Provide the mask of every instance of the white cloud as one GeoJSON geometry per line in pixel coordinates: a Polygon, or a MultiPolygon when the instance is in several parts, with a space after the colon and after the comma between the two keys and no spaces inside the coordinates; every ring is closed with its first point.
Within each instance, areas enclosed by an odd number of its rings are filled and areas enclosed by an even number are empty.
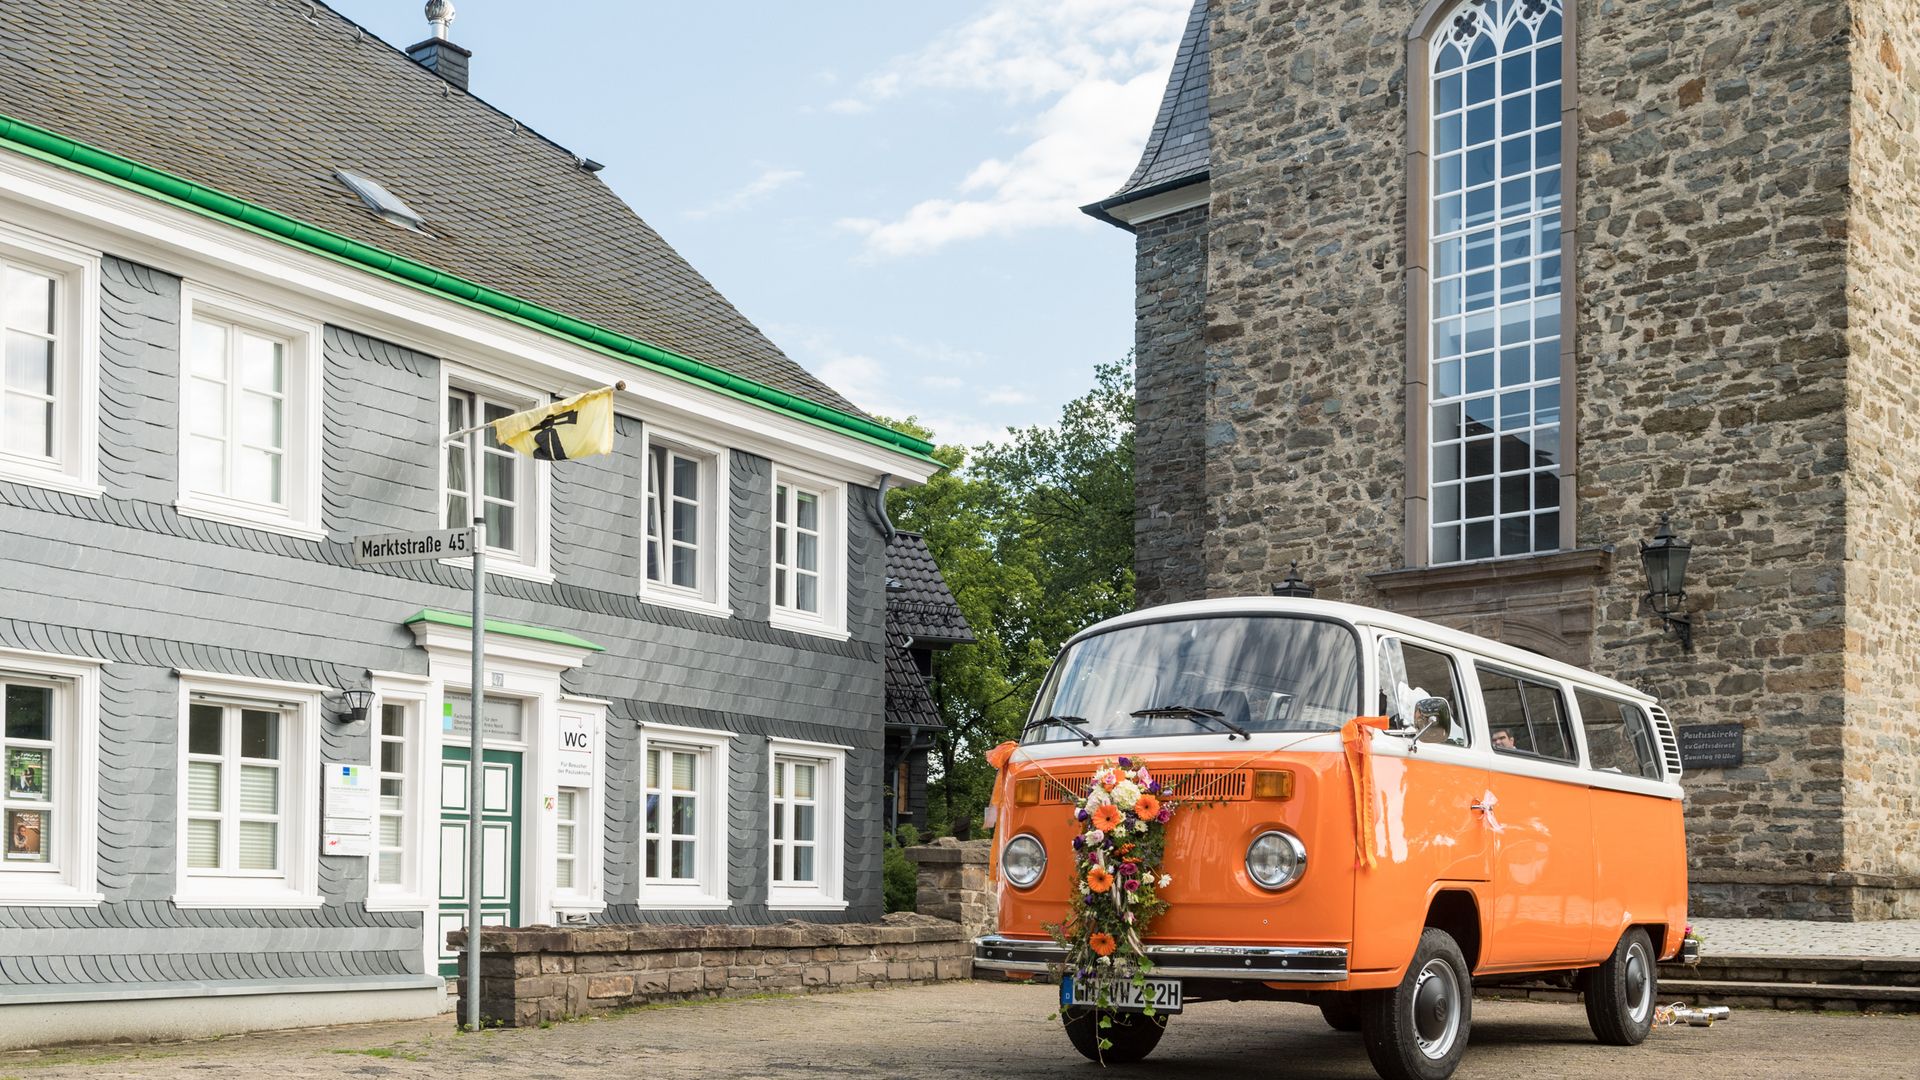
{"type": "Polygon", "coordinates": [[[894,257],[926,253],[955,242],[1035,228],[1088,224],[1076,206],[1110,193],[1130,172],[1152,120],[1190,4],[1187,0],[1063,0],[1039,5],[1025,0],[995,0],[981,16],[946,31],[920,51],[896,59],[860,83],[860,94],[834,102],[828,108],[849,113],[916,92],[988,94],[1035,112],[1015,128],[1030,141],[1009,158],[988,158],[973,167],[950,195],[925,198],[894,217],[843,218],[838,225],[865,238],[868,255],[894,257]]]}
{"type": "Polygon", "coordinates": [[[1007,428],[1030,422],[1022,415],[996,416],[997,411],[1031,400],[1008,386],[971,398],[963,392],[967,382],[956,375],[908,375],[909,370],[933,362],[970,367],[984,358],[979,354],[934,343],[914,342],[891,336],[881,342],[887,352],[900,358],[885,360],[842,346],[831,333],[819,327],[774,325],[767,328],[793,358],[864,411],[896,419],[914,418],[934,432],[938,443],[971,447],[983,442],[1004,440],[1007,428]]]}
{"type": "Polygon", "coordinates": [[[684,216],[691,219],[700,219],[715,215],[735,212],[759,203],[774,192],[804,177],[804,172],[800,170],[766,167],[744,186],[706,206],[685,211],[684,216]]]}
{"type": "Polygon", "coordinates": [[[1030,394],[1012,387],[1002,386],[983,395],[981,400],[987,405],[1013,406],[1030,404],[1033,400],[1030,394]]]}

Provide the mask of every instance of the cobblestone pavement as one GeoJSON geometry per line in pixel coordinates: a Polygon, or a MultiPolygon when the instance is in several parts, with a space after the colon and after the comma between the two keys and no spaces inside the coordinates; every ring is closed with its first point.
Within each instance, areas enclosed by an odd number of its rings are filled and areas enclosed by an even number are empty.
{"type": "Polygon", "coordinates": [[[1920,958],[1920,920],[1902,920],[1868,923],[1848,923],[1755,919],[1694,919],[1693,924],[1703,939],[1702,954],[1730,956],[1859,956],[1920,958]]]}
{"type": "MultiPolygon", "coordinates": [[[[343,1027],[147,1047],[106,1046],[0,1056],[0,1078],[24,1080],[227,1080],[337,1078],[504,1078],[546,1080],[593,1077],[742,1078],[1047,1078],[1114,1075],[1222,1080],[1312,1080],[1373,1077],[1357,1036],[1334,1033],[1311,1008],[1253,1003],[1204,1003],[1173,1019],[1163,1043],[1144,1066],[1105,1075],[1075,1054],[1050,1014],[1053,988],[964,982],[914,988],[649,1008],[537,1030],[500,1030],[468,1038],[452,1031],[451,1019],[343,1027]]],[[[1659,1029],[1638,1049],[1595,1044],[1579,1005],[1480,1000],[1460,1080],[1522,1076],[1747,1080],[1757,1076],[1791,1076],[1799,1080],[1913,1080],[1920,1018],[1745,1011],[1711,1028],[1659,1029]]]]}

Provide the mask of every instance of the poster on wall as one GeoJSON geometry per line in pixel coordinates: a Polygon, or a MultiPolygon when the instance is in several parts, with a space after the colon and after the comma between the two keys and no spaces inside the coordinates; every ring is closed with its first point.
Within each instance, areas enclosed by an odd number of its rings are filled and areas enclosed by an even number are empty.
{"type": "Polygon", "coordinates": [[[44,862],[48,860],[47,841],[47,817],[44,811],[35,810],[9,809],[6,813],[5,859],[10,860],[44,862]]]}
{"type": "Polygon", "coordinates": [[[7,750],[6,763],[7,791],[9,798],[44,801],[49,799],[50,751],[46,749],[13,747],[7,750]]]}
{"type": "Polygon", "coordinates": [[[374,796],[378,776],[367,766],[327,762],[323,767],[323,823],[322,854],[333,856],[368,857],[373,854],[373,821],[375,805],[374,796]]]}

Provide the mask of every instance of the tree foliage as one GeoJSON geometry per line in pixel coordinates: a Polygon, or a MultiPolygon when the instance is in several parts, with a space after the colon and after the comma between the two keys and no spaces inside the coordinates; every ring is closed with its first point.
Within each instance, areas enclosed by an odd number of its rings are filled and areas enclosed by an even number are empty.
{"type": "MultiPolygon", "coordinates": [[[[1062,641],[1085,626],[1133,608],[1133,388],[1131,358],[1096,367],[1094,388],[1064,407],[1058,424],[1009,430],[1007,439],[968,449],[941,445],[935,455],[947,468],[924,487],[890,492],[889,512],[898,526],[921,532],[978,640],[936,655],[933,692],[946,728],[939,738],[929,796],[929,824],[934,834],[963,833],[978,820],[990,793],[993,774],[983,755],[994,745],[1016,735],[1062,641]]],[[[934,437],[910,421],[903,426],[934,437]]]]}

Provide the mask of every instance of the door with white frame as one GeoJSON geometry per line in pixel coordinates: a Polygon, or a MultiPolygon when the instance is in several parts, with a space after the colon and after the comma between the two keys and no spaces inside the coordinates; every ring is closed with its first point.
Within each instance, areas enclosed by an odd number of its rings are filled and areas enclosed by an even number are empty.
{"type": "MultiPolygon", "coordinates": [[[[518,926],[524,901],[521,876],[523,833],[523,776],[528,719],[537,703],[488,694],[485,701],[481,813],[481,922],[483,926],[518,926]]],[[[466,927],[468,914],[469,798],[471,779],[470,720],[471,698],[464,692],[446,693],[440,775],[438,845],[438,943],[441,974],[449,977],[457,973],[457,954],[447,949],[446,933],[466,927]]]]}

